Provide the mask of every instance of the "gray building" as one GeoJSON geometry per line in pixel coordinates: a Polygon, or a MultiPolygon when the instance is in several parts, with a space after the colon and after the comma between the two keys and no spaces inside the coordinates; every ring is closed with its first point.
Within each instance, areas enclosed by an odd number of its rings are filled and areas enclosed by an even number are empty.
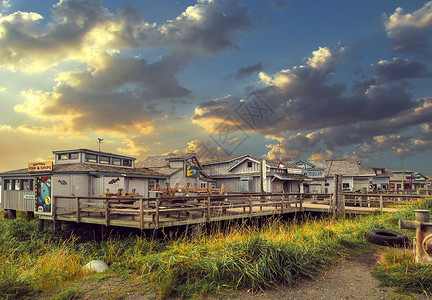
{"type": "Polygon", "coordinates": [[[357,161],[350,159],[334,159],[330,160],[318,160],[312,161],[298,160],[292,163],[294,165],[303,169],[303,173],[312,179],[308,184],[310,193],[332,193],[334,189],[334,175],[342,175],[343,182],[342,187],[344,191],[360,191],[365,189],[369,191],[384,189],[388,189],[389,185],[389,179],[392,174],[391,170],[384,168],[375,168],[368,166],[363,166],[357,161]]]}
{"type": "MultiPolygon", "coordinates": [[[[204,171],[217,182],[217,188],[225,184],[226,188],[231,192],[261,192],[261,165],[263,160],[247,154],[240,155],[215,159],[202,163],[204,171]]],[[[266,160],[264,160],[265,168],[265,178],[263,181],[264,191],[269,192],[292,192],[296,193],[300,192],[303,181],[308,178],[302,174],[302,169],[285,163],[266,160]]]]}
{"type": "Polygon", "coordinates": [[[168,179],[165,175],[146,168],[135,168],[135,158],[121,155],[84,149],[73,149],[75,150],[53,151],[56,161],[44,163],[29,163],[28,168],[9,171],[0,174],[2,178],[1,198],[2,198],[1,208],[12,211],[20,210],[42,214],[51,214],[51,196],[102,196],[108,192],[121,195],[131,194],[148,198],[151,182],[159,181],[163,182],[168,179]]]}
{"type": "MultiPolygon", "coordinates": [[[[196,185],[200,188],[207,188],[209,184],[215,184],[215,181],[204,171],[202,166],[195,153],[177,154],[170,153],[166,155],[150,156],[143,161],[137,164],[141,168],[145,168],[166,176],[166,181],[162,182],[158,182],[163,189],[165,182],[169,183],[171,187],[174,187],[177,183],[179,187],[185,187],[189,184],[193,189],[196,185]]],[[[151,188],[153,188],[157,185],[152,184],[151,188]]]]}

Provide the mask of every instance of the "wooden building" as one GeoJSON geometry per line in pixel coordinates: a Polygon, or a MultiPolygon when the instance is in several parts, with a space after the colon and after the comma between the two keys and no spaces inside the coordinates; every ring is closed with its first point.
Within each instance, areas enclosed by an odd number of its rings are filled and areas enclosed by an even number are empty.
{"type": "Polygon", "coordinates": [[[55,162],[37,163],[29,163],[28,168],[9,171],[0,174],[2,181],[1,195],[2,199],[1,208],[10,211],[18,210],[46,214],[51,214],[51,196],[102,196],[107,194],[116,194],[123,195],[132,194],[137,196],[148,197],[151,186],[151,182],[159,180],[164,183],[169,178],[162,174],[146,168],[135,168],[135,158],[115,154],[84,149],[74,149],[76,150],[54,151],[55,162]]]}
{"type": "Polygon", "coordinates": [[[303,182],[307,177],[303,175],[301,169],[292,165],[287,166],[281,162],[278,163],[273,161],[256,158],[248,154],[240,155],[211,160],[202,163],[204,171],[217,182],[217,187],[221,187],[223,183],[230,192],[261,192],[261,171],[265,169],[263,184],[263,188],[265,192],[291,192],[298,193],[303,182]]]}
{"type": "Polygon", "coordinates": [[[331,193],[334,189],[334,175],[342,175],[343,182],[342,185],[344,191],[359,191],[363,190],[372,191],[382,189],[388,189],[392,172],[386,168],[375,168],[368,166],[363,166],[357,161],[349,159],[335,159],[331,160],[322,160],[310,161],[298,160],[293,162],[292,164],[303,169],[303,174],[311,178],[313,182],[308,182],[309,192],[314,193],[331,193]]]}
{"type": "MultiPolygon", "coordinates": [[[[145,160],[137,164],[141,168],[145,168],[166,176],[166,181],[173,188],[177,183],[179,187],[185,187],[189,184],[192,188],[196,185],[200,188],[206,188],[210,184],[215,184],[215,181],[204,171],[202,166],[195,153],[177,154],[170,153],[166,155],[150,156],[145,160]]],[[[151,188],[155,187],[158,182],[162,187],[165,182],[162,183],[156,180],[151,182],[151,188]]]]}

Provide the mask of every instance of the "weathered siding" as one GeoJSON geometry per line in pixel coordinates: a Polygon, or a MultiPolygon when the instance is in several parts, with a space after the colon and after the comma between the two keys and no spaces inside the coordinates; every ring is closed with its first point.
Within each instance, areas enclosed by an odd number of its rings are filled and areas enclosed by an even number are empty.
{"type": "Polygon", "coordinates": [[[146,196],[147,198],[148,192],[148,179],[140,178],[139,178],[128,179],[129,183],[129,192],[133,192],[131,191],[135,189],[135,192],[139,194],[139,195],[146,196]]]}
{"type": "Polygon", "coordinates": [[[19,177],[7,178],[3,177],[1,186],[2,190],[2,208],[6,209],[26,211],[33,211],[35,206],[34,202],[34,193],[33,186],[31,186],[31,190],[4,190],[6,187],[5,180],[17,179],[21,180],[24,179],[28,180],[34,177],[19,177]],[[28,195],[33,196],[33,199],[24,199],[24,195],[28,195]]]}

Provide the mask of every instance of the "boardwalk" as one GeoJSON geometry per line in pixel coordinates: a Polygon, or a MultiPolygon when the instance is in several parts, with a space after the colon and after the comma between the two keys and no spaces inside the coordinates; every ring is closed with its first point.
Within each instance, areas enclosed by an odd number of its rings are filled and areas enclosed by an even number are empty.
{"type": "MultiPolygon", "coordinates": [[[[41,215],[40,219],[54,220],[57,224],[62,221],[97,224],[108,226],[115,226],[145,229],[155,229],[178,226],[198,224],[257,217],[308,212],[335,213],[335,206],[331,204],[330,195],[286,194],[244,194],[215,196],[201,195],[190,197],[158,198],[144,198],[122,197],[111,198],[101,197],[53,197],[53,216],[41,215]]],[[[346,194],[344,198],[345,203],[344,208],[344,214],[368,214],[376,211],[383,212],[395,212],[404,204],[424,196],[419,196],[346,194]],[[385,207],[388,203],[393,207],[385,207]]]]}

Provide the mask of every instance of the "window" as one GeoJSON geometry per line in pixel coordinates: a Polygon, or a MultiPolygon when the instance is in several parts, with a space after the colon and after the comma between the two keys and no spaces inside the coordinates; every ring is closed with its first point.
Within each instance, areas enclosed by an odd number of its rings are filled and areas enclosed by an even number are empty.
{"type": "Polygon", "coordinates": [[[343,183],[343,189],[349,189],[350,187],[349,183],[343,183]]]}
{"type": "Polygon", "coordinates": [[[68,154],[58,154],[58,160],[68,160],[68,154]]]}
{"type": "Polygon", "coordinates": [[[69,159],[74,160],[78,159],[79,158],[78,153],[70,153],[69,155],[69,159]]]}
{"type": "Polygon", "coordinates": [[[21,183],[19,179],[12,180],[14,181],[14,190],[19,190],[17,191],[21,190],[21,183]]]}
{"type": "Polygon", "coordinates": [[[252,168],[252,161],[248,161],[247,163],[247,167],[250,168],[252,168]]]}
{"type": "Polygon", "coordinates": [[[4,180],[4,190],[11,190],[11,180],[4,180]]]}
{"type": "Polygon", "coordinates": [[[117,158],[112,158],[112,164],[115,165],[120,166],[121,164],[121,159],[117,158]]]}
{"type": "Polygon", "coordinates": [[[85,156],[85,160],[86,162],[97,163],[97,155],[91,154],[86,153],[85,156]]]}
{"type": "Polygon", "coordinates": [[[200,188],[207,188],[207,183],[205,182],[201,182],[200,184],[200,188]]]}
{"type": "Polygon", "coordinates": [[[33,179],[23,179],[22,182],[22,190],[29,191],[33,190],[33,179]]]}
{"type": "Polygon", "coordinates": [[[126,159],[124,159],[123,162],[123,166],[128,166],[128,167],[132,166],[132,160],[126,159]]]}
{"type": "Polygon", "coordinates": [[[159,184],[159,179],[150,179],[149,182],[149,190],[156,189],[158,182],[159,184]]]}
{"type": "Polygon", "coordinates": [[[104,164],[109,164],[110,162],[110,158],[106,156],[100,156],[99,159],[99,163],[104,164]]]}

